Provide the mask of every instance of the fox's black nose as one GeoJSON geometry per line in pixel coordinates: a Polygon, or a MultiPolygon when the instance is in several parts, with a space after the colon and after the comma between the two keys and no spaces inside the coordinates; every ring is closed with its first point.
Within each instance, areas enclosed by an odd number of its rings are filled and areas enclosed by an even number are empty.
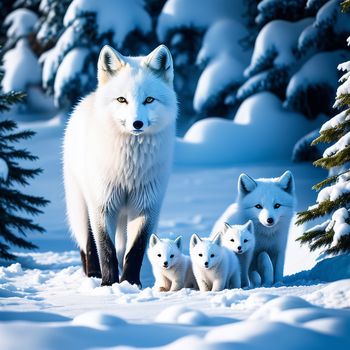
{"type": "Polygon", "coordinates": [[[143,122],[138,120],[137,120],[133,123],[133,127],[136,129],[141,129],[143,126],[143,122]]]}
{"type": "Polygon", "coordinates": [[[237,248],[240,252],[242,248],[243,247],[239,246],[237,248]]]}
{"type": "Polygon", "coordinates": [[[273,218],[268,218],[267,221],[268,224],[273,224],[274,222],[273,218]]]}
{"type": "Polygon", "coordinates": [[[205,267],[208,267],[209,263],[207,262],[204,263],[205,267]]]}
{"type": "Polygon", "coordinates": [[[164,267],[167,267],[168,266],[168,262],[166,261],[163,263],[164,267]]]}

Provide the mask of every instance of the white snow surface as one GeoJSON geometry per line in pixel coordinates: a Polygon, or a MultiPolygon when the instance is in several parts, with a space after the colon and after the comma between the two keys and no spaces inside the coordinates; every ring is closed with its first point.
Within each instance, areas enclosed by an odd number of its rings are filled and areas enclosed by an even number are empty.
{"type": "MultiPolygon", "coordinates": [[[[18,262],[0,267],[0,328],[1,350],[30,349],[43,350],[116,349],[120,350],[143,349],[175,350],[182,349],[200,350],[263,349],[331,349],[341,350],[349,347],[350,308],[350,255],[343,255],[320,261],[314,268],[316,255],[309,253],[307,247],[301,247],[294,241],[301,233],[297,227],[290,232],[285,269],[286,279],[274,287],[248,290],[237,289],[203,293],[187,289],[176,292],[158,292],[152,289],[153,279],[150,266],[146,258],[142,270],[143,290],[124,282],[108,287],[100,287],[100,279],[84,277],[80,265],[79,253],[70,240],[65,220],[60,158],[62,137],[66,116],[59,116],[49,121],[20,125],[24,128],[30,127],[38,133],[35,138],[20,143],[39,156],[38,166],[44,170],[26,191],[37,195],[42,194],[51,201],[44,214],[35,219],[47,229],[47,233],[40,235],[29,234],[29,239],[40,246],[39,252],[19,252],[18,262]]],[[[184,253],[188,253],[189,238],[194,231],[203,236],[209,235],[213,223],[236,195],[236,185],[239,174],[244,171],[253,177],[276,177],[289,168],[295,177],[299,211],[315,200],[311,186],[326,176],[324,172],[307,164],[293,164],[285,159],[265,162],[245,164],[234,162],[225,167],[175,167],[171,178],[161,214],[158,232],[159,236],[174,238],[181,233],[184,244],[184,253]]]]}
{"type": "Polygon", "coordinates": [[[307,120],[302,114],[286,111],[282,106],[282,102],[273,94],[269,92],[262,92],[247,98],[240,106],[233,121],[217,118],[207,118],[197,122],[188,130],[183,139],[178,142],[177,146],[176,163],[181,164],[235,164],[255,161],[280,160],[286,160],[290,159],[294,145],[305,134],[320,127],[325,118],[321,117],[313,121],[307,120]]]}
{"type": "Polygon", "coordinates": [[[6,181],[8,177],[8,173],[9,171],[8,166],[5,160],[1,158],[0,159],[0,180],[6,181]]]}
{"type": "Polygon", "coordinates": [[[21,91],[26,91],[29,86],[34,85],[40,85],[41,81],[41,68],[37,58],[32,51],[26,38],[18,40],[14,48],[6,52],[3,59],[4,63],[4,76],[2,81],[2,85],[4,92],[8,92],[12,90],[21,91]]]}
{"type": "Polygon", "coordinates": [[[205,29],[215,22],[226,18],[241,21],[244,10],[244,0],[233,0],[229,1],[225,0],[190,0],[168,0],[165,4],[158,19],[157,30],[157,34],[160,41],[166,40],[168,33],[174,30],[185,27],[193,27],[199,29],[205,29]]]}
{"type": "Polygon", "coordinates": [[[8,28],[6,32],[7,37],[12,40],[27,36],[35,31],[35,27],[38,21],[38,16],[32,11],[28,9],[24,8],[20,8],[11,12],[5,19],[3,24],[8,28]]]}
{"type": "Polygon", "coordinates": [[[256,73],[257,66],[271,54],[269,53],[275,53],[276,57],[272,60],[275,66],[287,66],[293,64],[297,59],[294,53],[297,46],[297,41],[300,34],[307,25],[311,23],[310,17],[296,22],[291,22],[283,20],[275,20],[268,23],[261,29],[256,40],[253,53],[250,64],[244,72],[245,77],[249,77],[256,73]]]}
{"type": "Polygon", "coordinates": [[[122,0],[116,0],[112,1],[104,0],[73,0],[73,1],[68,8],[64,18],[64,24],[66,28],[73,23],[76,18],[87,12],[96,13],[96,21],[98,26],[97,33],[104,33],[112,31],[114,41],[118,47],[122,45],[125,38],[131,31],[137,29],[146,34],[151,31],[151,19],[148,13],[144,8],[145,1],[141,0],[130,0],[126,1],[122,0]]]}

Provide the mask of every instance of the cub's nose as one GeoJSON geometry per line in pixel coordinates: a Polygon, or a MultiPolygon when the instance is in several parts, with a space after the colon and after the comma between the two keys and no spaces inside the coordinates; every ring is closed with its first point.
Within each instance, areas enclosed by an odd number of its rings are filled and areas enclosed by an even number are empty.
{"type": "Polygon", "coordinates": [[[138,130],[139,128],[140,130],[143,126],[144,125],[142,121],[137,120],[133,123],[133,127],[138,130]]]}
{"type": "Polygon", "coordinates": [[[163,264],[164,267],[168,267],[168,262],[166,260],[163,264]]]}
{"type": "Polygon", "coordinates": [[[205,267],[208,267],[209,263],[207,261],[204,263],[205,267]]]}
{"type": "Polygon", "coordinates": [[[241,251],[242,247],[240,246],[237,247],[238,251],[241,251]]]}
{"type": "Polygon", "coordinates": [[[273,218],[268,218],[267,221],[267,223],[271,225],[271,224],[275,223],[274,222],[273,218]]]}

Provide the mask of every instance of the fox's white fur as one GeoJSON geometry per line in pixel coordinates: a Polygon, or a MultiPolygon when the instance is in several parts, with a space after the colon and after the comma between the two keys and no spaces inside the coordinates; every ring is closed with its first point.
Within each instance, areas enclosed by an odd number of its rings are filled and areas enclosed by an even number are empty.
{"type": "Polygon", "coordinates": [[[125,57],[107,45],[101,51],[98,63],[98,85],[97,90],[84,98],[76,107],[68,123],[64,139],[63,160],[64,180],[68,218],[72,234],[82,251],[86,253],[90,224],[97,248],[102,274],[102,284],[111,284],[118,280],[118,266],[113,266],[116,261],[113,244],[116,248],[122,280],[126,279],[132,283],[139,283],[139,272],[143,255],[149,236],[156,228],[158,217],[170,174],[175,136],[175,122],[177,114],[177,101],[173,86],[173,67],[171,55],[165,46],[161,45],[146,57],[125,57]]]}
{"type": "Polygon", "coordinates": [[[197,235],[193,234],[190,241],[190,256],[191,256],[193,272],[197,282],[200,291],[220,291],[226,288],[241,288],[240,269],[239,262],[237,256],[226,248],[221,245],[221,234],[218,235],[212,240],[208,238],[201,238],[197,235]]]}
{"type": "Polygon", "coordinates": [[[185,288],[196,288],[196,282],[192,271],[192,267],[190,257],[182,254],[182,240],[181,235],[174,240],[158,238],[155,234],[152,234],[150,238],[149,248],[148,249],[147,254],[152,266],[153,273],[155,278],[155,288],[160,291],[176,291],[185,288]]]}
{"type": "MultiPolygon", "coordinates": [[[[286,171],[283,175],[278,178],[267,178],[253,179],[245,174],[241,174],[238,180],[238,194],[236,202],[229,206],[216,223],[213,229],[212,234],[222,231],[224,221],[233,224],[243,224],[248,220],[252,220],[254,224],[255,238],[256,242],[253,259],[250,267],[250,271],[254,271],[258,270],[258,257],[261,252],[266,252],[271,260],[273,268],[273,282],[279,282],[283,277],[283,272],[287,240],[291,220],[293,215],[296,202],[294,179],[291,171],[286,171]]],[[[266,284],[270,283],[263,276],[271,272],[258,271],[261,275],[262,283],[266,284]]]]}
{"type": "Polygon", "coordinates": [[[254,227],[253,223],[250,219],[246,224],[242,225],[230,225],[227,223],[225,223],[221,235],[222,245],[235,253],[239,259],[241,272],[241,283],[242,287],[250,287],[249,272],[249,268],[252,260],[255,247],[255,240],[254,227]]]}

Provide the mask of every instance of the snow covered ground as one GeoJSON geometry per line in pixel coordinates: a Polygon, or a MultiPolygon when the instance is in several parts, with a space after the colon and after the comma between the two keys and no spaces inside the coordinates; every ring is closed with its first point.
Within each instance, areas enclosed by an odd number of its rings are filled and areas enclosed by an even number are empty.
{"type": "MultiPolygon", "coordinates": [[[[48,350],[53,349],[159,349],[222,350],[239,348],[244,349],[344,349],[350,346],[350,301],[350,256],[341,256],[319,262],[311,271],[307,271],[315,265],[316,254],[310,254],[305,246],[301,248],[294,240],[299,234],[297,228],[292,231],[288,248],[285,270],[286,277],[283,284],[269,288],[259,288],[252,290],[227,290],[216,293],[211,292],[203,293],[185,289],[178,292],[159,293],[151,289],[153,281],[149,264],[146,260],[142,272],[143,291],[124,283],[110,287],[99,287],[100,280],[85,278],[81,272],[79,253],[70,239],[65,222],[63,188],[61,179],[60,146],[64,124],[58,119],[28,125],[39,133],[28,145],[33,153],[40,156],[39,165],[44,171],[27,191],[46,196],[51,202],[38,221],[47,229],[47,234],[29,237],[40,247],[38,252],[19,252],[20,257],[17,263],[0,268],[0,350],[21,349],[48,350]]],[[[298,199],[298,209],[303,209],[314,202],[316,195],[311,189],[312,185],[323,178],[324,173],[310,165],[298,165],[287,162],[269,163],[245,164],[241,166],[233,163],[231,167],[199,167],[193,168],[177,166],[171,178],[159,225],[159,235],[183,235],[186,253],[191,234],[208,235],[214,222],[235,196],[237,177],[242,171],[254,177],[280,176],[287,168],[295,174],[298,199]]]]}

